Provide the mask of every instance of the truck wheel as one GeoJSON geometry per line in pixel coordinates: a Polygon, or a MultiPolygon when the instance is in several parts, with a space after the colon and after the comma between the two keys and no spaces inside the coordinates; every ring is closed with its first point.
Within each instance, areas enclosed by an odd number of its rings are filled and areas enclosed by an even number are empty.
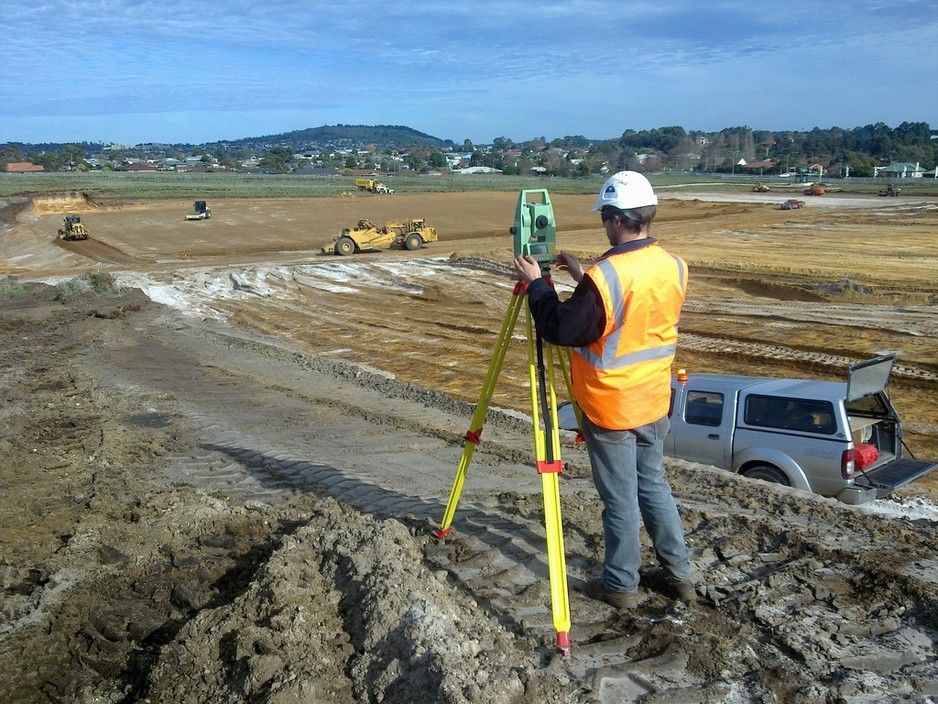
{"type": "Polygon", "coordinates": [[[748,478],[762,480],[787,486],[791,485],[788,479],[782,471],[775,467],[767,464],[760,464],[751,467],[742,472],[742,475],[748,478]]]}
{"type": "Polygon", "coordinates": [[[335,253],[339,255],[346,256],[353,254],[356,250],[356,246],[354,240],[346,235],[338,239],[335,245],[335,253]]]}
{"type": "Polygon", "coordinates": [[[405,245],[406,249],[410,251],[414,251],[420,249],[423,245],[423,240],[421,236],[417,233],[411,233],[406,237],[405,241],[405,245]]]}

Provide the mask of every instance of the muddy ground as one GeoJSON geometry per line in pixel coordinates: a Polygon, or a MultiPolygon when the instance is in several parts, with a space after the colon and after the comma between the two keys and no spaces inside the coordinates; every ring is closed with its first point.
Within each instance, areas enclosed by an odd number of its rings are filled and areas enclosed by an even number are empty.
{"type": "MultiPolygon", "coordinates": [[[[559,658],[551,610],[541,487],[533,468],[525,347],[520,328],[497,385],[483,441],[474,454],[450,537],[440,542],[430,533],[442,518],[468,425],[510,297],[512,194],[437,194],[213,201],[211,221],[185,222],[188,201],[107,203],[67,195],[7,201],[0,236],[0,467],[0,578],[0,702],[924,702],[938,700],[938,478],[930,477],[872,505],[853,507],[689,463],[668,463],[699,583],[697,605],[679,605],[642,588],[642,607],[622,614],[581,594],[603,554],[599,508],[583,449],[565,435],[561,498],[571,621],[572,655],[559,658]],[[344,225],[417,216],[437,227],[442,240],[415,253],[391,251],[340,258],[315,251],[344,225]],[[64,212],[80,212],[93,238],[69,244],[54,237],[64,212]]],[[[720,370],[842,378],[845,364],[888,350],[900,354],[890,391],[907,424],[906,442],[916,457],[938,459],[937,347],[938,201],[823,197],[799,211],[777,211],[778,197],[742,193],[722,200],[676,190],[664,195],[654,233],[692,266],[677,363],[693,371],[720,370]]],[[[561,246],[588,258],[604,248],[589,196],[554,197],[561,246]]]]}

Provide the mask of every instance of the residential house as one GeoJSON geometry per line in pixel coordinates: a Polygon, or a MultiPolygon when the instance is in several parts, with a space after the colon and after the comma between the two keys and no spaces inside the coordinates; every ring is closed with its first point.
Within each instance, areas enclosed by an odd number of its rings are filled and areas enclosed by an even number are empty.
{"type": "Polygon", "coordinates": [[[7,173],[17,173],[40,172],[44,172],[44,167],[41,165],[36,165],[29,162],[8,162],[6,168],[7,173]]]}
{"type": "Polygon", "coordinates": [[[924,172],[919,163],[900,162],[884,167],[874,167],[874,177],[880,176],[891,178],[922,178],[924,172]]]}
{"type": "Polygon", "coordinates": [[[152,163],[141,161],[126,164],[118,169],[125,172],[146,173],[158,171],[156,165],[152,163]]]}

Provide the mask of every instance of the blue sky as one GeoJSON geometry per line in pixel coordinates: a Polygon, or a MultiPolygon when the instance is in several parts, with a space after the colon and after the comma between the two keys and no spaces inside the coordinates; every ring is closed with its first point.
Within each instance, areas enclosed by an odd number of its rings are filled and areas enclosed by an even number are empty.
{"type": "Polygon", "coordinates": [[[0,142],[203,142],[265,135],[331,124],[404,125],[440,138],[485,143],[502,136],[518,141],[580,134],[592,139],[616,138],[626,131],[675,125],[708,131],[744,125],[757,129],[786,130],[925,122],[938,129],[938,11],[933,0],[864,0],[835,2],[582,0],[515,2],[511,0],[354,0],[345,2],[232,0],[225,2],[122,0],[3,0],[0,11],[0,142]]]}

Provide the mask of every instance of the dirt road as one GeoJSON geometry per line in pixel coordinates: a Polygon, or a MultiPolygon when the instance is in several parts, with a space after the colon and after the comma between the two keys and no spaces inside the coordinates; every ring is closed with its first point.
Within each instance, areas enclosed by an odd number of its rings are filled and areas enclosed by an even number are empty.
{"type": "MultiPolygon", "coordinates": [[[[522,338],[507,358],[488,423],[462,496],[453,535],[440,543],[430,533],[442,515],[468,423],[513,286],[508,266],[514,196],[498,194],[424,195],[401,197],[213,202],[210,221],[184,222],[188,202],[93,205],[69,198],[26,204],[0,236],[0,293],[3,485],[0,647],[0,700],[30,702],[620,702],[924,701],[938,696],[935,488],[928,479],[875,506],[853,507],[678,461],[669,466],[700,584],[698,605],[685,607],[644,589],[641,609],[622,615],[581,595],[602,554],[599,506],[582,449],[566,437],[561,488],[572,619],[573,655],[559,659],[551,616],[540,484],[532,468],[522,338]],[[418,216],[438,228],[442,241],[422,250],[330,258],[314,251],[338,229],[365,217],[377,221],[418,216]],[[81,210],[93,240],[63,245],[53,237],[62,212],[81,210]]],[[[692,265],[692,289],[684,315],[679,363],[693,370],[790,371],[837,378],[845,363],[889,349],[901,355],[892,395],[912,431],[905,440],[920,457],[937,457],[935,393],[936,205],[927,201],[859,202],[778,212],[771,202],[718,203],[682,196],[665,199],[654,233],[692,265]]],[[[602,250],[588,198],[554,198],[563,247],[589,258],[602,250]]]]}

